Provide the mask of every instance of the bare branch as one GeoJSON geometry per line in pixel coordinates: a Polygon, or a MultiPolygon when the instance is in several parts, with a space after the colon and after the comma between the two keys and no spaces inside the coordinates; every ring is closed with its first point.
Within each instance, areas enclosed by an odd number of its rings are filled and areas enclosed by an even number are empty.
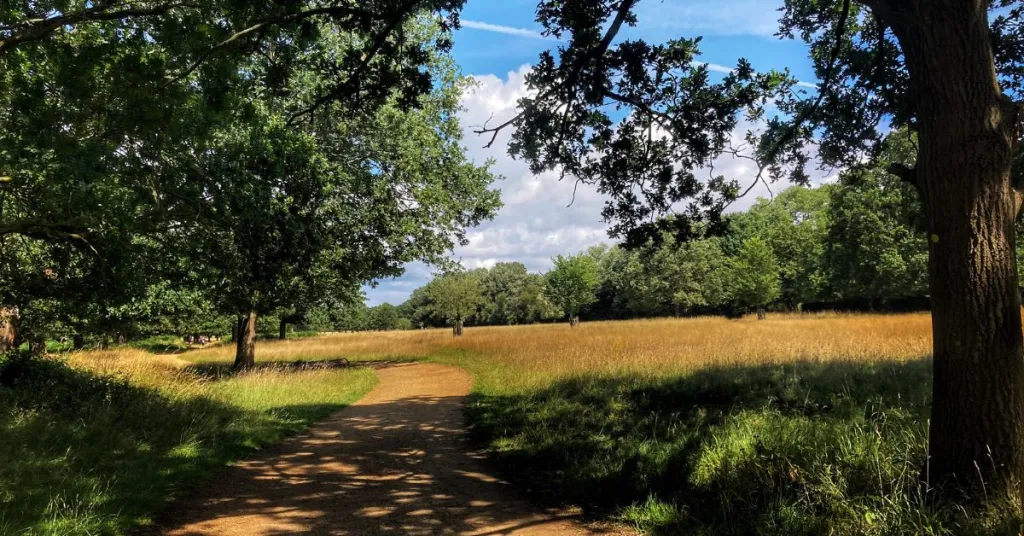
{"type": "MultiPolygon", "coordinates": [[[[617,9],[615,17],[605,34],[596,47],[583,56],[577,59],[565,80],[562,84],[551,88],[533,99],[537,100],[544,99],[561,90],[575,86],[577,82],[576,78],[586,61],[603,57],[621,28],[630,11],[638,0],[623,0],[617,9]]],[[[492,147],[500,131],[517,122],[525,113],[521,111],[509,120],[493,128],[483,127],[473,132],[478,135],[491,134],[490,140],[485,144],[484,148],[492,147]]]]}
{"type": "Polygon", "coordinates": [[[491,138],[484,146],[484,148],[488,148],[492,147],[499,133],[505,128],[511,125],[520,119],[524,115],[524,111],[521,111],[507,121],[493,128],[487,127],[487,123],[474,131],[474,133],[480,135],[491,133],[491,138]]]}

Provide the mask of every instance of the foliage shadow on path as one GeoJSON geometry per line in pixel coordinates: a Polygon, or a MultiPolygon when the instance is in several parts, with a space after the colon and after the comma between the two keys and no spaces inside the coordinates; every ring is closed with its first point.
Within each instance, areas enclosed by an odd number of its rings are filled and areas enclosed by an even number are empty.
{"type": "Polygon", "coordinates": [[[459,426],[466,396],[410,396],[388,402],[355,404],[317,426],[223,472],[214,491],[201,491],[178,506],[151,533],[179,536],[198,536],[211,533],[277,535],[300,533],[342,535],[379,534],[507,534],[513,530],[545,535],[545,525],[573,517],[557,508],[524,517],[523,504],[506,500],[517,493],[511,486],[478,471],[483,455],[468,451],[464,430],[459,426]]]}

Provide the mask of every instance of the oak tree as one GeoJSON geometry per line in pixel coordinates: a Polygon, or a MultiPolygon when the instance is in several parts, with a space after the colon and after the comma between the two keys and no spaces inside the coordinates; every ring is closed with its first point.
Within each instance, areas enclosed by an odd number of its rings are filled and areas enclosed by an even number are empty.
{"type": "Polygon", "coordinates": [[[571,327],[576,327],[580,321],[580,314],[585,308],[597,301],[596,293],[600,285],[598,266],[593,257],[584,253],[568,256],[559,255],[552,259],[554,268],[545,275],[545,294],[554,305],[560,308],[568,318],[571,327]]]}
{"type": "Polygon", "coordinates": [[[693,230],[686,220],[705,220],[714,231],[727,204],[759,182],[783,178],[807,184],[807,167],[815,158],[826,165],[859,165],[879,152],[886,128],[897,127],[914,131],[919,141],[914,167],[895,165],[889,171],[917,187],[924,207],[929,247],[929,274],[934,340],[934,383],[927,477],[934,483],[951,481],[985,486],[989,496],[1010,496],[1019,503],[1024,472],[1024,349],[1013,223],[1022,203],[1013,165],[1020,152],[1022,82],[1024,78],[1024,6],[1013,0],[786,0],[780,20],[780,35],[806,40],[820,84],[814,92],[804,92],[786,72],[758,73],[743,59],[730,74],[717,78],[699,60],[699,38],[679,38],[660,44],[618,37],[624,26],[637,24],[634,8],[640,0],[541,0],[536,14],[545,34],[562,40],[556,52],[544,52],[527,78],[531,92],[522,99],[519,113],[506,122],[479,129],[492,140],[503,127],[515,126],[510,152],[529,161],[534,171],[555,169],[574,179],[594,183],[610,198],[603,212],[615,233],[642,239],[659,231],[651,217],[670,211],[679,212],[673,231],[683,237],[693,230]],[[717,157],[731,153],[753,160],[759,172],[745,186],[725,176],[701,179],[717,157]],[[734,130],[752,125],[740,138],[746,147],[734,145],[734,130]]]}

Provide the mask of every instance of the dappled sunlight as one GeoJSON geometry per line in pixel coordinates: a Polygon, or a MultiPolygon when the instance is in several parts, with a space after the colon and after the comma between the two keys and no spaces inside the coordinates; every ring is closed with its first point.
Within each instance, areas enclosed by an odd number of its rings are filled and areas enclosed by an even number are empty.
{"type": "Polygon", "coordinates": [[[397,365],[379,370],[381,384],[362,400],[314,428],[226,471],[212,487],[179,504],[153,532],[175,536],[210,534],[233,535],[263,535],[293,533],[348,535],[373,534],[507,534],[540,535],[577,534],[568,521],[575,512],[558,510],[535,510],[516,498],[514,488],[487,472],[477,456],[468,450],[462,424],[462,411],[471,380],[466,373],[450,367],[419,364],[397,365]]]}

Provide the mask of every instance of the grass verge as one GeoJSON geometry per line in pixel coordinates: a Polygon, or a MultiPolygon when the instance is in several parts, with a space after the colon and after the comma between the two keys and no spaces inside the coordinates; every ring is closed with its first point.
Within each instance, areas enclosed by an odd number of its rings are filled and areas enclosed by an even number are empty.
{"type": "MultiPolygon", "coordinates": [[[[726,535],[817,535],[1020,534],[1019,510],[1008,506],[979,511],[938,499],[941,491],[920,485],[919,474],[926,461],[927,420],[930,403],[930,361],[925,359],[902,362],[812,362],[707,368],[677,375],[581,375],[556,381],[541,388],[512,392],[478,365],[478,382],[466,415],[475,440],[491,452],[504,476],[554,503],[581,505],[591,517],[617,519],[649,534],[726,535]]],[[[447,359],[454,362],[480,361],[469,355],[447,359]]]]}
{"type": "Polygon", "coordinates": [[[66,535],[123,534],[132,527],[148,523],[169,500],[225,464],[295,432],[354,401],[371,389],[377,379],[369,369],[284,372],[268,370],[211,381],[189,372],[187,364],[171,356],[156,356],[136,350],[76,353],[67,361],[52,359],[16,360],[3,366],[0,403],[0,534],[66,535]]]}

